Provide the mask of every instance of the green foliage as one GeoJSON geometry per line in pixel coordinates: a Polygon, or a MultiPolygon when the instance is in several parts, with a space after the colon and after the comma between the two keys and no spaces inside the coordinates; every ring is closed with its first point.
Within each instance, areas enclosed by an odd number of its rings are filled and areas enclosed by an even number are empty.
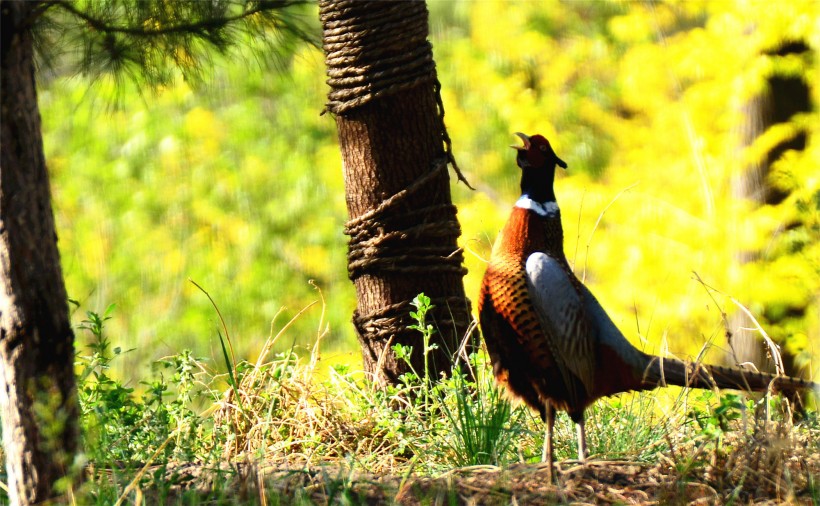
{"type": "Polygon", "coordinates": [[[696,406],[688,413],[688,417],[697,423],[699,434],[704,437],[706,441],[715,441],[719,447],[725,433],[731,430],[730,426],[732,421],[740,419],[743,411],[754,406],[747,406],[739,395],[730,393],[722,394],[717,405],[713,407],[708,403],[714,396],[713,392],[705,391],[700,394],[700,400],[705,407],[696,406]]]}
{"type": "MultiPolygon", "coordinates": [[[[89,93],[85,80],[59,80],[40,94],[45,128],[45,146],[53,183],[54,201],[65,279],[70,292],[88,306],[115,300],[121,316],[111,329],[123,348],[137,348],[120,363],[122,370],[137,371],[159,357],[187,348],[219,358],[219,343],[208,346],[199,337],[211,334],[213,310],[209,302],[187,281],[191,278],[209,289],[222,308],[238,355],[256,354],[273,317],[284,306],[286,318],[317,298],[310,279],[329,293],[328,318],[333,324],[333,349],[352,349],[355,337],[346,323],[355,297],[345,271],[345,246],[341,231],[345,209],[338,148],[333,144],[333,120],[318,117],[322,101],[321,81],[314,80],[323,63],[314,52],[303,50],[291,62],[289,75],[261,76],[236,65],[218,77],[211,90],[231,90],[223,102],[205,103],[181,80],[157,93],[149,105],[135,92],[124,93],[118,111],[103,108],[106,81],[89,93]],[[308,125],[295,111],[312,111],[308,125]],[[149,340],[153,346],[136,346],[149,340]]],[[[311,336],[314,329],[298,320],[294,335],[311,336]]],[[[295,344],[282,342],[280,351],[295,344]]]]}
{"type": "MultiPolygon", "coordinates": [[[[426,323],[426,316],[429,311],[435,307],[431,302],[430,298],[422,293],[415,297],[410,304],[418,310],[409,312],[410,317],[417,321],[416,323],[409,326],[408,328],[419,331],[422,335],[422,342],[423,346],[421,352],[424,358],[424,367],[423,376],[420,378],[423,382],[428,383],[436,379],[430,377],[429,361],[430,352],[438,349],[438,345],[430,342],[436,331],[432,324],[426,323]]],[[[409,356],[412,351],[412,347],[402,356],[409,363],[409,356]]],[[[427,402],[427,389],[423,389],[425,397],[425,405],[427,402]]]]}
{"type": "MultiPolygon", "coordinates": [[[[452,371],[449,377],[436,379],[429,376],[427,356],[438,347],[429,341],[435,332],[434,327],[426,322],[427,312],[434,307],[427,296],[421,293],[410,304],[417,309],[408,313],[416,322],[408,327],[421,332],[422,338],[425,370],[420,374],[412,369],[411,358],[413,351],[412,346],[393,345],[392,349],[398,359],[405,361],[412,371],[400,377],[402,384],[392,390],[391,395],[396,398],[402,397],[405,403],[401,417],[403,427],[411,418],[420,430],[418,440],[399,447],[399,455],[411,448],[420,448],[430,444],[430,438],[444,437],[448,451],[444,452],[444,460],[455,466],[487,464],[497,465],[508,461],[518,429],[513,428],[520,423],[511,419],[512,409],[510,402],[494,383],[494,378],[486,373],[487,364],[475,355],[471,356],[468,371],[463,371],[459,365],[452,371]],[[434,420],[435,432],[429,432],[430,420],[434,420]]],[[[515,418],[520,418],[523,413],[523,409],[517,409],[515,418]]]]}
{"type": "Polygon", "coordinates": [[[450,378],[444,382],[443,388],[450,398],[448,402],[442,403],[442,410],[451,431],[446,440],[451,451],[446,460],[454,467],[478,465],[501,465],[509,461],[515,444],[523,429],[521,420],[526,411],[519,406],[513,417],[513,409],[510,401],[496,384],[491,376],[486,374],[489,366],[481,362],[478,355],[471,356],[472,370],[480,372],[483,376],[477,381],[470,381],[460,369],[456,369],[450,378]]]}
{"type": "Polygon", "coordinates": [[[255,50],[258,60],[275,63],[292,52],[298,42],[317,43],[315,23],[306,23],[305,0],[279,0],[260,2],[241,0],[214,2],[187,1],[169,2],[150,0],[109,0],[55,2],[40,9],[34,28],[41,61],[52,63],[59,57],[61,65],[88,75],[94,80],[106,74],[122,84],[130,80],[151,86],[170,85],[180,73],[188,80],[198,80],[210,70],[214,54],[242,54],[238,47],[255,50]]]}
{"type": "Polygon", "coordinates": [[[144,390],[140,395],[110,375],[111,364],[125,353],[118,347],[111,348],[111,341],[105,333],[105,322],[111,319],[114,306],[110,305],[102,315],[87,310],[87,318],[77,327],[90,334],[88,353],[77,358],[78,378],[78,390],[83,423],[84,447],[90,459],[99,465],[118,463],[129,466],[135,463],[155,461],[164,462],[171,458],[189,459],[201,453],[207,442],[202,436],[204,428],[199,417],[193,409],[194,399],[201,401],[202,389],[196,389],[197,377],[201,372],[200,360],[194,357],[189,350],[155,362],[159,370],[171,373],[168,379],[161,372],[159,376],[143,382],[144,390]]]}
{"type": "MultiPolygon", "coordinates": [[[[653,460],[657,454],[669,451],[665,436],[671,430],[675,430],[670,425],[678,421],[678,401],[670,402],[666,408],[670,413],[665,416],[661,410],[661,401],[658,395],[642,395],[626,394],[599,402],[587,411],[586,422],[588,451],[591,456],[605,455],[609,458],[621,459],[644,462],[653,460]]],[[[573,423],[560,427],[563,443],[573,442],[573,446],[562,449],[559,443],[559,454],[566,458],[574,458],[578,455],[573,423]]]]}

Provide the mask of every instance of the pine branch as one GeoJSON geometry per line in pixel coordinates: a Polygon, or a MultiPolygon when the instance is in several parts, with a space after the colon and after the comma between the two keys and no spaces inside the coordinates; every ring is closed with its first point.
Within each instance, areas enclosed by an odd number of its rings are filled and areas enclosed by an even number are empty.
{"type": "Polygon", "coordinates": [[[231,24],[258,14],[309,3],[303,0],[264,1],[257,3],[254,7],[239,14],[225,17],[217,17],[204,19],[191,23],[173,24],[166,26],[148,28],[144,26],[139,27],[131,26],[120,26],[109,23],[75,7],[74,2],[70,0],[60,0],[54,4],[83,20],[91,27],[98,31],[108,34],[120,34],[139,37],[152,37],[177,34],[195,34],[208,38],[213,31],[220,30],[231,24]]]}
{"type": "Polygon", "coordinates": [[[55,0],[42,5],[41,12],[48,11],[38,22],[34,29],[40,36],[41,61],[48,61],[52,55],[61,54],[73,60],[72,65],[80,71],[95,78],[105,74],[153,86],[165,84],[179,71],[185,79],[198,81],[204,70],[211,66],[213,51],[225,55],[229,49],[244,46],[263,60],[276,61],[293,50],[293,43],[299,41],[318,47],[318,37],[311,32],[298,11],[292,8],[311,4],[306,0],[175,0],[171,2],[160,0],[117,0],[97,1],[55,0]]]}

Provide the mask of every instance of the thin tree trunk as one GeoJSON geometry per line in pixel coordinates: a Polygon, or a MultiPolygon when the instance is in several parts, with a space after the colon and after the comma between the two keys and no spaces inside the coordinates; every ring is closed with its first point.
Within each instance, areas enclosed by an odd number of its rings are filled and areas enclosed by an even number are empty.
{"type": "Polygon", "coordinates": [[[439,348],[428,357],[431,378],[451,371],[454,354],[463,341],[471,321],[469,303],[464,293],[462,255],[456,242],[460,232],[451,198],[443,139],[446,135],[439,104],[432,50],[427,40],[427,11],[424,2],[359,2],[325,0],[320,3],[331,88],[329,110],[335,114],[343,163],[347,205],[350,218],[347,234],[351,234],[349,272],[356,288],[358,304],[354,319],[363,354],[365,368],[377,381],[397,383],[399,376],[410,369],[389,349],[393,344],[413,345],[412,366],[418,374],[424,374],[424,359],[420,332],[408,329],[410,301],[421,292],[432,298],[437,307],[430,315],[438,330],[432,341],[439,348]],[[392,81],[386,84],[374,76],[378,72],[393,73],[392,81]],[[346,88],[344,76],[352,77],[354,89],[346,88]],[[340,52],[345,56],[338,61],[333,60],[340,52]]]}
{"type": "MultiPolygon", "coordinates": [[[[773,125],[787,122],[796,114],[811,110],[809,85],[799,76],[773,76],[768,79],[767,89],[744,104],[742,109],[746,120],[739,128],[740,148],[744,149],[752,145],[754,141],[773,125]]],[[[732,181],[733,197],[750,200],[757,206],[776,205],[788,197],[788,193],[772,185],[769,180],[772,165],[788,150],[804,150],[807,144],[807,133],[802,129],[793,136],[772,147],[763,157],[748,164],[732,181]]],[[[754,323],[742,312],[736,311],[730,318],[729,324],[732,331],[732,363],[752,362],[761,370],[775,372],[774,363],[767,356],[767,347],[754,327],[754,323]]],[[[800,54],[810,50],[804,42],[784,42],[768,54],[774,57],[800,54]]],[[[760,261],[761,251],[736,251],[735,256],[739,264],[760,261]]],[[[782,356],[786,374],[794,376],[800,375],[794,364],[794,356],[787,353],[783,347],[782,356]]],[[[744,230],[745,224],[741,221],[736,224],[737,234],[742,235],[753,232],[744,230]]],[[[803,318],[806,308],[800,308],[792,317],[803,318]]],[[[775,325],[782,322],[772,321],[767,323],[775,325]]]]}
{"type": "Polygon", "coordinates": [[[55,482],[69,473],[78,444],[78,410],[73,365],[74,357],[73,334],[69,321],[67,300],[58,253],[47,170],[45,163],[36,91],[30,18],[39,4],[31,2],[1,2],[2,15],[2,61],[0,68],[2,119],[2,136],[0,140],[0,373],[0,405],[9,492],[12,504],[30,505],[56,496],[55,482]]]}

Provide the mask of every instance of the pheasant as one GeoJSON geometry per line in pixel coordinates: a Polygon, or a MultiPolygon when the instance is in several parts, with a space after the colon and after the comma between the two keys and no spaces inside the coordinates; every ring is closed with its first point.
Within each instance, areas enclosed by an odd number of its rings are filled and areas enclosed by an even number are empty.
{"type": "Polygon", "coordinates": [[[633,347],[615,325],[593,295],[573,273],[563,251],[563,233],[560,214],[553,188],[556,165],[566,169],[567,164],[556,155],[547,139],[540,135],[528,136],[517,132],[524,146],[517,146],[517,163],[521,170],[521,194],[495,244],[481,287],[478,310],[481,328],[497,381],[539,413],[546,426],[544,460],[548,459],[551,480],[554,461],[552,435],[556,410],[565,410],[577,425],[579,461],[586,457],[584,410],[599,398],[624,392],[653,389],[659,386],[674,385],[708,389],[721,388],[756,391],[772,390],[788,393],[819,386],[803,379],[759,373],[733,368],[687,362],[649,355],[633,347]]]}

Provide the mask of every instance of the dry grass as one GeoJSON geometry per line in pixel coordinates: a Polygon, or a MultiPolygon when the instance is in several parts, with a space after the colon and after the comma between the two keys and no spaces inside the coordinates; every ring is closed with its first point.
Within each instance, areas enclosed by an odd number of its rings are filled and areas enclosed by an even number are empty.
{"type": "MultiPolygon", "coordinates": [[[[539,463],[543,425],[522,406],[514,407],[502,426],[484,427],[487,412],[505,408],[505,399],[497,396],[484,354],[472,357],[470,365],[478,374],[474,384],[457,375],[434,386],[417,379],[385,391],[375,387],[361,374],[337,367],[318,380],[319,344],[326,331],[321,321],[311,357],[270,353],[289,323],[268,340],[256,363],[230,362],[229,388],[203,416],[182,422],[162,444],[188,445],[181,434],[212,434],[195,459],[155,458],[116,470],[95,461],[97,490],[91,493],[96,504],[110,504],[112,495],[123,504],[522,504],[575,503],[664,504],[785,503],[820,504],[820,422],[816,411],[805,414],[805,420],[795,424],[786,400],[774,398],[747,399],[739,395],[668,389],[601,400],[588,413],[590,460],[583,465],[569,458],[575,454],[573,425],[562,415],[556,427],[556,453],[560,461],[557,484],[547,483],[545,466],[539,463]],[[466,405],[476,431],[488,430],[494,438],[514,441],[488,450],[481,466],[455,467],[453,462],[465,462],[464,429],[451,416],[466,405]],[[198,432],[188,430],[191,423],[201,425],[198,432]],[[104,483],[113,490],[103,494],[104,483]]],[[[208,386],[225,380],[224,376],[201,379],[208,386]]]]}
{"type": "MultiPolygon", "coordinates": [[[[508,504],[580,503],[659,504],[779,504],[784,503],[817,504],[820,500],[820,426],[815,412],[798,425],[775,413],[773,421],[767,421],[763,401],[742,403],[732,417],[714,415],[727,401],[715,397],[710,407],[684,389],[660,415],[653,407],[659,398],[655,392],[598,404],[589,417],[596,455],[584,465],[572,460],[561,461],[558,483],[547,483],[545,466],[534,461],[540,449],[541,425],[531,417],[519,415],[520,426],[509,428],[520,433],[519,445],[500,464],[446,469],[446,439],[452,435],[408,404],[404,413],[389,408],[391,400],[349,374],[333,373],[327,382],[312,382],[314,361],[302,366],[295,357],[281,357],[245,374],[240,384],[244,411],[227,394],[216,417],[216,426],[238,431],[224,450],[222,463],[212,467],[187,464],[162,466],[182,484],[170,497],[191,489],[209,497],[215,489],[231,491],[218,503],[293,504],[508,504]],[[408,429],[401,435],[390,431],[391,417],[408,429]],[[710,421],[726,425],[716,432],[708,429],[710,421]]],[[[572,427],[565,418],[559,425],[559,454],[572,455],[572,427]]],[[[770,400],[772,407],[786,401],[770,400]]]]}
{"type": "MultiPolygon", "coordinates": [[[[591,460],[585,464],[569,461],[560,462],[558,484],[549,484],[546,480],[546,470],[543,464],[514,464],[503,467],[479,466],[455,469],[433,475],[370,473],[354,470],[342,463],[329,461],[322,466],[293,468],[277,463],[254,461],[233,465],[228,481],[221,483],[235,492],[229,496],[239,502],[298,504],[499,504],[594,503],[642,504],[817,504],[820,499],[820,453],[818,428],[799,427],[784,435],[779,425],[772,433],[744,436],[739,432],[725,440],[724,450],[707,449],[696,440],[681,441],[669,455],[659,454],[657,460],[649,463],[622,461],[591,460]]],[[[215,478],[224,480],[224,468],[221,479],[207,473],[189,482],[189,486],[198,487],[203,494],[212,489],[215,478]]]]}

